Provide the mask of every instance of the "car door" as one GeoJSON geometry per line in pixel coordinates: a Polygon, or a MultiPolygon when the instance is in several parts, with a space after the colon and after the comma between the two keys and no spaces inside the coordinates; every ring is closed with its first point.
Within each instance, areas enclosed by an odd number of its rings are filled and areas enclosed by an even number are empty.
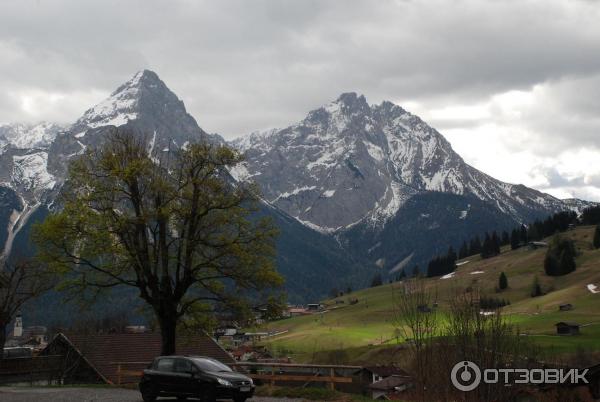
{"type": "Polygon", "coordinates": [[[182,358],[177,358],[174,364],[174,368],[173,383],[177,393],[193,394],[197,391],[195,385],[195,381],[193,373],[195,367],[188,359],[182,358]]]}
{"type": "Polygon", "coordinates": [[[161,391],[169,393],[174,392],[175,388],[175,384],[176,380],[174,378],[175,373],[174,372],[175,358],[160,358],[157,363],[156,368],[157,374],[156,376],[157,380],[157,384],[160,390],[161,391]]]}

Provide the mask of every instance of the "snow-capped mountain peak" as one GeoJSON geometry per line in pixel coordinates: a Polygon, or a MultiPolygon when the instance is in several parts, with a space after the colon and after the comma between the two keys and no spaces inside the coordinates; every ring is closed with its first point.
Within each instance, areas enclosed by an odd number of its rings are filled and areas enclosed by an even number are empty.
{"type": "Polygon", "coordinates": [[[16,148],[24,149],[48,147],[60,131],[65,128],[55,123],[43,122],[34,124],[26,123],[12,123],[0,124],[0,146],[9,144],[16,148]]]}
{"type": "MultiPolygon", "coordinates": [[[[154,72],[147,70],[142,70],[137,73],[129,80],[117,88],[109,97],[93,107],[87,110],[84,114],[74,125],[74,127],[89,128],[95,128],[103,126],[121,126],[126,124],[130,121],[138,118],[140,97],[141,93],[145,87],[151,90],[165,85],[154,72]]],[[[85,131],[74,134],[78,138],[85,136],[85,131]]]]}
{"type": "Polygon", "coordinates": [[[108,133],[115,127],[125,126],[148,143],[152,142],[152,150],[159,153],[163,150],[180,147],[187,143],[197,142],[203,138],[215,141],[221,141],[220,137],[207,134],[198,126],[194,118],[188,114],[183,103],[152,70],[142,70],[116,89],[110,96],[84,113],[65,133],[53,143],[49,161],[50,171],[62,176],[66,160],[90,147],[97,147],[104,142],[108,133]]]}
{"type": "Polygon", "coordinates": [[[405,202],[415,194],[426,191],[436,191],[473,196],[496,205],[498,209],[518,220],[526,221],[531,210],[542,209],[550,211],[562,208],[561,202],[553,197],[522,186],[515,186],[496,180],[465,163],[442,135],[419,118],[399,106],[387,101],[370,106],[364,96],[349,92],[341,95],[335,100],[308,113],[305,119],[287,128],[254,134],[232,141],[233,145],[246,152],[245,177],[251,177],[261,185],[266,199],[307,225],[328,232],[347,228],[359,222],[370,222],[374,225],[382,225],[400,209],[405,202]]]}

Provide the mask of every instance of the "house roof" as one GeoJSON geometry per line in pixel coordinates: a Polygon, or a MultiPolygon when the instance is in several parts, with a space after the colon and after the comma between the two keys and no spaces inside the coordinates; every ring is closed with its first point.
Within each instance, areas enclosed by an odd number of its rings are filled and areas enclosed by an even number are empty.
{"type": "Polygon", "coordinates": [[[408,376],[402,376],[394,375],[388,377],[369,385],[370,388],[373,389],[385,391],[393,390],[397,387],[412,382],[412,377],[408,376]]]}
{"type": "MultiPolygon", "coordinates": [[[[157,333],[121,333],[119,334],[94,334],[90,335],[74,334],[58,334],[48,347],[59,339],[65,341],[93,367],[104,380],[115,383],[119,380],[119,364],[122,370],[131,371],[140,371],[146,368],[161,352],[161,336],[157,333]]],[[[177,341],[176,350],[179,355],[199,355],[214,358],[226,364],[234,363],[233,358],[215,341],[207,335],[197,335],[184,338],[180,336],[177,341]]],[[[130,375],[126,376],[122,375],[120,381],[125,382],[137,381],[136,377],[130,375]]]]}
{"type": "Polygon", "coordinates": [[[388,377],[393,375],[404,376],[409,376],[409,374],[404,370],[396,366],[392,365],[379,365],[375,366],[370,366],[363,368],[373,373],[382,377],[388,377]]]}
{"type": "Polygon", "coordinates": [[[556,326],[570,326],[579,327],[580,325],[579,323],[571,322],[559,322],[554,325],[556,326]]]}

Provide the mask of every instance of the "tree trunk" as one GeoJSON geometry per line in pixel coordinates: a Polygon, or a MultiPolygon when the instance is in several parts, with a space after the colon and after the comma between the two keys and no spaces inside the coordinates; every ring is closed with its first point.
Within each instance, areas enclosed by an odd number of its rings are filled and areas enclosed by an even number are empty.
{"type": "Polygon", "coordinates": [[[6,341],[6,331],[8,324],[6,323],[0,323],[0,360],[2,360],[4,355],[3,350],[4,352],[4,348],[6,341]]]}
{"type": "Polygon", "coordinates": [[[176,354],[176,331],[177,321],[175,313],[168,313],[162,312],[158,318],[161,334],[161,355],[172,355],[176,354]]]}

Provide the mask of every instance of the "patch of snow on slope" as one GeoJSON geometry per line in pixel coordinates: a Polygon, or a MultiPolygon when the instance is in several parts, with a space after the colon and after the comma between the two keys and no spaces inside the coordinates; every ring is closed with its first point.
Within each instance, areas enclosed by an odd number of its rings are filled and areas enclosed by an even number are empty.
{"type": "Polygon", "coordinates": [[[260,174],[261,173],[252,174],[248,171],[246,162],[241,162],[231,167],[228,170],[231,175],[235,180],[239,182],[243,182],[248,180],[252,177],[260,174]]]}
{"type": "Polygon", "coordinates": [[[296,217],[295,219],[304,225],[312,229],[324,234],[329,234],[333,233],[337,230],[334,228],[323,227],[315,224],[309,221],[305,221],[300,219],[296,217]]]}
{"type": "Polygon", "coordinates": [[[42,122],[37,124],[24,124],[20,123],[4,124],[0,124],[0,138],[17,148],[24,149],[47,147],[55,138],[59,131],[63,129],[62,127],[56,124],[47,122],[42,122]]]}
{"type": "Polygon", "coordinates": [[[589,284],[588,283],[587,288],[590,292],[594,294],[599,293],[600,293],[600,291],[596,285],[592,284],[589,284]]]}
{"type": "Polygon", "coordinates": [[[441,279],[449,279],[454,277],[456,273],[457,272],[452,272],[450,273],[445,275],[440,278],[441,279]]]}
{"type": "Polygon", "coordinates": [[[110,125],[118,127],[127,124],[128,121],[137,119],[138,116],[135,110],[138,98],[140,80],[144,72],[140,71],[129,81],[114,92],[106,99],[90,109],[88,109],[76,124],[84,124],[91,128],[110,125]]]}
{"type": "Polygon", "coordinates": [[[302,186],[304,187],[299,187],[294,189],[290,192],[285,192],[281,194],[272,201],[272,203],[273,203],[282,198],[289,198],[289,197],[297,195],[302,192],[306,191],[310,191],[316,189],[316,186],[302,186]]]}
{"type": "Polygon", "coordinates": [[[364,142],[364,143],[370,156],[374,159],[378,161],[380,161],[384,160],[385,156],[384,152],[383,151],[380,147],[375,145],[368,141],[364,142]]]}
{"type": "Polygon", "coordinates": [[[328,190],[324,192],[323,192],[322,196],[326,198],[330,198],[331,197],[335,194],[336,190],[328,190]]]}
{"type": "Polygon", "coordinates": [[[56,183],[54,176],[48,173],[47,168],[48,155],[45,151],[21,156],[13,156],[13,182],[18,185],[22,186],[28,190],[52,189],[56,183]]]}

